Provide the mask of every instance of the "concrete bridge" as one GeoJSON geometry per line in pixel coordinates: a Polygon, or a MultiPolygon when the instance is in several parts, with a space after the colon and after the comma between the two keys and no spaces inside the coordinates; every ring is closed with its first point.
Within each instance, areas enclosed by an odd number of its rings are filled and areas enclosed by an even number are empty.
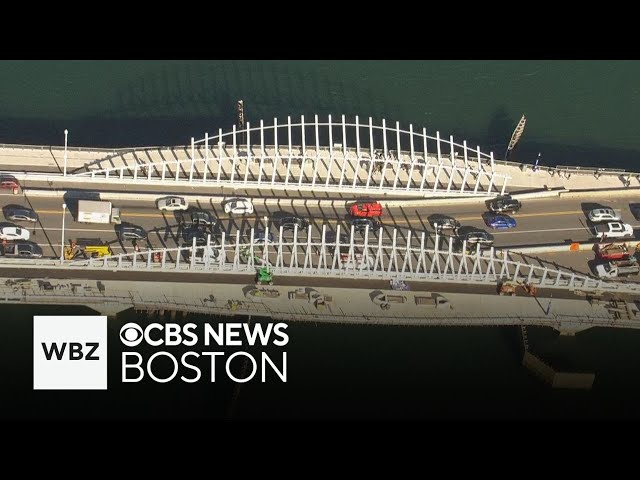
{"type": "MultiPolygon", "coordinates": [[[[606,195],[633,198],[640,184],[640,174],[616,170],[565,167],[541,168],[499,160],[450,136],[428,135],[425,128],[401,127],[398,122],[348,119],[344,116],[320,120],[316,114],[312,119],[260,122],[259,126],[207,134],[185,146],[100,149],[0,145],[0,170],[18,180],[23,188],[17,194],[3,193],[4,200],[32,204],[48,198],[40,228],[53,253],[41,259],[0,259],[0,270],[16,268],[64,273],[71,277],[82,271],[167,273],[178,278],[184,275],[235,275],[244,280],[260,266],[269,264],[278,278],[293,278],[303,285],[318,277],[350,280],[354,282],[404,280],[416,285],[437,281],[459,289],[471,284],[491,287],[494,296],[498,282],[509,280],[537,286],[539,298],[558,298],[559,292],[579,292],[584,296],[619,295],[631,301],[640,291],[637,281],[600,281],[584,266],[578,269],[547,260],[541,255],[528,255],[526,249],[471,246],[426,228],[403,228],[397,225],[387,226],[378,234],[367,229],[361,234],[343,225],[329,226],[326,213],[306,229],[287,232],[275,226],[272,215],[256,215],[254,226],[244,221],[222,232],[220,240],[208,238],[206,247],[183,243],[151,245],[131,251],[122,245],[122,252],[98,259],[59,260],[65,232],[57,252],[52,233],[67,212],[53,206],[72,197],[127,199],[127,194],[149,203],[133,216],[150,217],[156,198],[171,193],[197,198],[228,198],[231,194],[252,196],[267,209],[269,201],[280,205],[283,194],[307,205],[328,202],[333,209],[363,196],[382,200],[387,208],[398,208],[415,203],[418,221],[425,210],[463,205],[479,217],[485,209],[483,201],[508,192],[525,198],[556,201],[563,195],[573,194],[576,200],[591,200],[595,189],[606,195]],[[274,241],[256,241],[258,229],[273,231],[274,241]],[[211,246],[218,255],[197,263],[196,257],[211,246]]],[[[172,220],[162,216],[168,230],[172,220]]]]}

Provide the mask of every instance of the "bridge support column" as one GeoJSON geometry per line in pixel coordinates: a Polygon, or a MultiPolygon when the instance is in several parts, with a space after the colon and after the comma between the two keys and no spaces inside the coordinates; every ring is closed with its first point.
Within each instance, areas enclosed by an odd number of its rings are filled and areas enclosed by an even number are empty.
{"type": "Polygon", "coordinates": [[[573,325],[575,324],[567,325],[561,325],[553,328],[558,331],[561,336],[574,336],[578,333],[585,331],[593,327],[590,325],[573,325]]]}
{"type": "Polygon", "coordinates": [[[314,127],[316,147],[314,164],[312,182],[312,187],[315,187],[317,174],[318,174],[318,169],[321,161],[320,158],[319,134],[318,116],[319,115],[315,114],[314,119],[314,127]]]}
{"type": "Polygon", "coordinates": [[[209,168],[209,138],[208,133],[205,133],[205,165],[203,173],[203,183],[206,182],[209,168]]]}
{"type": "Polygon", "coordinates": [[[422,177],[420,185],[420,191],[421,193],[424,189],[426,178],[428,174],[429,162],[428,156],[427,141],[426,128],[423,128],[423,134],[422,132],[423,140],[424,164],[422,172],[422,177]]]}
{"type": "Polygon", "coordinates": [[[218,165],[216,177],[216,182],[219,183],[221,175],[223,158],[223,152],[222,145],[223,147],[222,136],[222,129],[219,129],[218,144],[218,165]]]}
{"type": "Polygon", "coordinates": [[[369,127],[370,149],[370,160],[368,172],[366,182],[366,187],[368,190],[372,176],[374,163],[376,157],[375,152],[373,141],[373,132],[372,117],[369,117],[369,127]]]}
{"type": "Polygon", "coordinates": [[[500,195],[504,195],[505,193],[508,179],[507,176],[505,176],[501,190],[501,191],[500,195]]]}

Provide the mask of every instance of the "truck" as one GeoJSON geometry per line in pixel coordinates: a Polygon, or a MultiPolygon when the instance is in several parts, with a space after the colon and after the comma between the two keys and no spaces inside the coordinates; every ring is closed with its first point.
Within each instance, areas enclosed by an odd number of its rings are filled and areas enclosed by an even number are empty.
{"type": "Polygon", "coordinates": [[[596,255],[599,259],[608,261],[613,260],[620,260],[628,258],[630,254],[629,249],[626,243],[609,243],[605,244],[596,244],[596,255]]]}
{"type": "Polygon", "coordinates": [[[618,222],[607,222],[609,223],[595,225],[593,228],[594,235],[600,239],[611,238],[619,238],[632,237],[634,234],[633,227],[629,224],[618,222]]]}
{"type": "Polygon", "coordinates": [[[630,257],[629,259],[623,260],[616,260],[596,266],[596,273],[601,278],[610,278],[621,277],[631,275],[637,275],[640,271],[640,266],[635,257],[630,257]]]}
{"type": "Polygon", "coordinates": [[[107,201],[79,200],[78,203],[78,212],[77,221],[84,223],[97,223],[106,224],[111,223],[120,224],[120,208],[113,208],[111,202],[107,201]]]}

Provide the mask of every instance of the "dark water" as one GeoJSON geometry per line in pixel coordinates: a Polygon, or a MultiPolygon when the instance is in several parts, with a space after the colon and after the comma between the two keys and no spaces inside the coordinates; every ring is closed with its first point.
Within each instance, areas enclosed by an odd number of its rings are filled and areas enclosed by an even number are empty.
{"type": "MultiPolygon", "coordinates": [[[[164,145],[188,143],[190,137],[229,128],[235,119],[235,102],[244,98],[247,120],[333,114],[372,116],[465,139],[501,157],[515,125],[524,112],[529,122],[512,158],[530,162],[541,152],[543,164],[582,164],[637,169],[640,159],[640,137],[637,132],[640,62],[630,61],[212,61],[29,61],[0,62],[0,143],[63,144],[63,129],[69,128],[69,145],[88,146],[164,145]]],[[[639,331],[594,329],[574,338],[559,338],[551,331],[533,329],[530,335],[540,351],[562,369],[597,373],[591,393],[551,391],[521,367],[518,330],[509,328],[410,328],[291,324],[290,331],[288,384],[251,382],[243,386],[234,407],[234,418],[482,418],[638,417],[639,331]]],[[[32,392],[31,317],[35,314],[79,314],[77,308],[35,307],[3,307],[0,324],[0,349],[3,386],[0,414],[3,418],[227,418],[235,385],[225,382],[135,387],[118,385],[118,367],[111,368],[109,392],[32,392]]],[[[131,311],[118,319],[118,324],[137,319],[131,311]]],[[[212,320],[204,317],[188,317],[197,322],[212,320]]]]}

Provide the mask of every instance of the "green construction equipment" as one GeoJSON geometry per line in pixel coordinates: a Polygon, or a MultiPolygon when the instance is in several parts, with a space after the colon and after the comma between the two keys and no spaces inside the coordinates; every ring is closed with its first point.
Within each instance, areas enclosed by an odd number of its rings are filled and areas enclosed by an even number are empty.
{"type": "Polygon", "coordinates": [[[256,280],[257,285],[273,285],[273,276],[271,271],[268,266],[259,268],[257,273],[256,280]]]}

